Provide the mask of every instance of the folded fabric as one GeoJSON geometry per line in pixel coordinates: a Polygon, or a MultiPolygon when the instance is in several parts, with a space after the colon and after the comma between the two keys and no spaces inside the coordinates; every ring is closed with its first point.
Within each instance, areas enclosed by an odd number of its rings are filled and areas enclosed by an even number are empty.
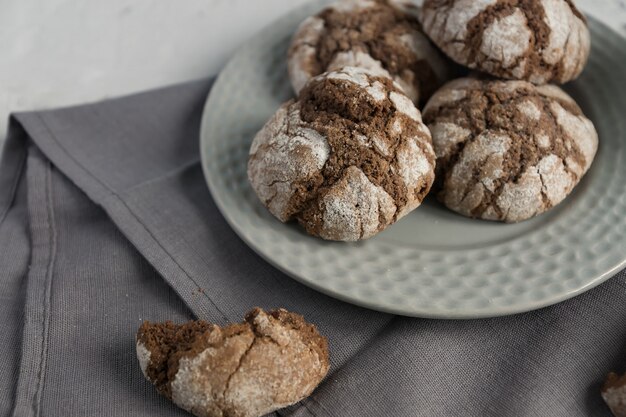
{"type": "Polygon", "coordinates": [[[516,316],[476,321],[439,321],[397,317],[356,307],[322,295],[292,280],[263,261],[232,232],[213,203],[203,177],[198,155],[198,132],[202,108],[212,82],[202,81],[90,105],[43,112],[22,113],[13,116],[0,167],[0,328],[0,386],[0,416],[157,416],[186,415],[160,396],[142,376],[134,352],[134,334],[142,320],[187,320],[196,317],[222,324],[238,320],[254,306],[268,308],[283,307],[302,314],[329,337],[332,367],[328,377],[312,396],[292,408],[275,413],[282,416],[609,416],[598,392],[608,370],[623,370],[626,348],[626,274],[622,273],[607,283],[575,299],[542,310],[516,316]]]}

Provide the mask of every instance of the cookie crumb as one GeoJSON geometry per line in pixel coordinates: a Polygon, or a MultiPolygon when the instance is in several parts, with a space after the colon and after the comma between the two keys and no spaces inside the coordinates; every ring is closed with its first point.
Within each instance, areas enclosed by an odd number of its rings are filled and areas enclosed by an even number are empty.
{"type": "Polygon", "coordinates": [[[612,412],[615,417],[626,417],[626,374],[620,376],[615,373],[610,373],[607,377],[601,393],[602,397],[612,412]]]}

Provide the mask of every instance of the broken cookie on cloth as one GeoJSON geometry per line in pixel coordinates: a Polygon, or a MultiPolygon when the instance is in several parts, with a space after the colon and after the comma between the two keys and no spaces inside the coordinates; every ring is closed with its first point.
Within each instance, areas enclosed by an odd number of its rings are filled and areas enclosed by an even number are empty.
{"type": "Polygon", "coordinates": [[[136,342],[137,355],[145,377],[156,386],[157,390],[180,407],[199,417],[258,417],[293,404],[309,396],[326,375],[329,368],[327,340],[319,334],[315,326],[306,322],[302,316],[282,309],[266,312],[257,307],[246,315],[244,322],[222,327],[202,321],[195,321],[180,325],[171,322],[159,323],[144,322],[137,333],[136,342]]]}

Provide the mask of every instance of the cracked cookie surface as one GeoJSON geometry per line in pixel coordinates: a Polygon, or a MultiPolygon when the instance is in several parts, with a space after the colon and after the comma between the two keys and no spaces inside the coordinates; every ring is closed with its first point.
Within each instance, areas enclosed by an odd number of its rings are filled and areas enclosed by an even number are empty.
{"type": "Polygon", "coordinates": [[[588,170],[595,156],[598,146],[598,136],[592,122],[586,118],[574,100],[558,87],[551,85],[537,86],[524,81],[501,81],[464,78],[447,84],[432,97],[424,111],[424,119],[431,131],[437,159],[437,178],[438,198],[450,209],[468,217],[509,222],[519,222],[540,214],[559,204],[572,190],[588,170]]]}
{"type": "Polygon", "coordinates": [[[425,0],[421,18],[425,32],[448,56],[458,63],[503,78],[525,80],[537,84],[544,84],[550,82],[563,83],[575,79],[582,71],[588,59],[590,50],[590,34],[584,17],[578,10],[571,0],[425,0]]]}
{"type": "Polygon", "coordinates": [[[388,78],[376,76],[362,69],[348,67],[338,71],[326,73],[312,79],[302,91],[298,100],[285,103],[255,137],[251,147],[248,168],[249,181],[262,203],[281,221],[297,220],[309,234],[330,240],[353,241],[370,238],[419,206],[433,183],[435,158],[430,133],[422,121],[420,113],[408,97],[388,78]]]}
{"type": "Polygon", "coordinates": [[[452,71],[450,63],[434,46],[423,33],[417,17],[418,9],[408,2],[384,0],[340,0],[316,15],[308,18],[300,26],[293,38],[288,55],[288,66],[290,78],[295,91],[299,93],[309,79],[327,71],[337,70],[346,66],[363,67],[375,74],[392,78],[415,103],[426,100],[441,84],[450,78],[452,71]]]}
{"type": "Polygon", "coordinates": [[[136,346],[141,368],[147,379],[155,385],[158,391],[182,408],[200,417],[258,417],[297,402],[309,395],[325,376],[329,368],[327,343],[314,326],[306,322],[302,316],[282,309],[269,312],[256,308],[247,315],[243,323],[230,325],[224,328],[201,321],[190,322],[182,325],[144,322],[138,331],[136,346]]]}

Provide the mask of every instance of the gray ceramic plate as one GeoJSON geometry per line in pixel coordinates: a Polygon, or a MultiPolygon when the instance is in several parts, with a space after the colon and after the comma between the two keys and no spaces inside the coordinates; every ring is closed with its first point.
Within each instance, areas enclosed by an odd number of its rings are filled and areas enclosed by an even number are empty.
{"type": "Polygon", "coordinates": [[[530,221],[513,226],[467,219],[450,212],[431,199],[403,220],[369,241],[353,244],[327,242],[305,235],[297,225],[280,223],[260,204],[247,181],[246,170],[248,150],[255,134],[281,103],[292,96],[286,72],[286,51],[290,37],[300,21],[318,9],[322,3],[316,3],[280,20],[251,40],[223,70],[207,101],[201,131],[201,153],[205,176],[214,199],[226,219],[243,240],[268,261],[297,280],[320,291],[348,302],[383,311],[404,315],[437,318],[468,318],[491,317],[527,311],[557,303],[588,290],[604,281],[626,265],[626,40],[592,19],[593,51],[588,67],[582,77],[567,88],[595,123],[601,138],[600,149],[592,169],[570,197],[554,210],[530,221]]]}

